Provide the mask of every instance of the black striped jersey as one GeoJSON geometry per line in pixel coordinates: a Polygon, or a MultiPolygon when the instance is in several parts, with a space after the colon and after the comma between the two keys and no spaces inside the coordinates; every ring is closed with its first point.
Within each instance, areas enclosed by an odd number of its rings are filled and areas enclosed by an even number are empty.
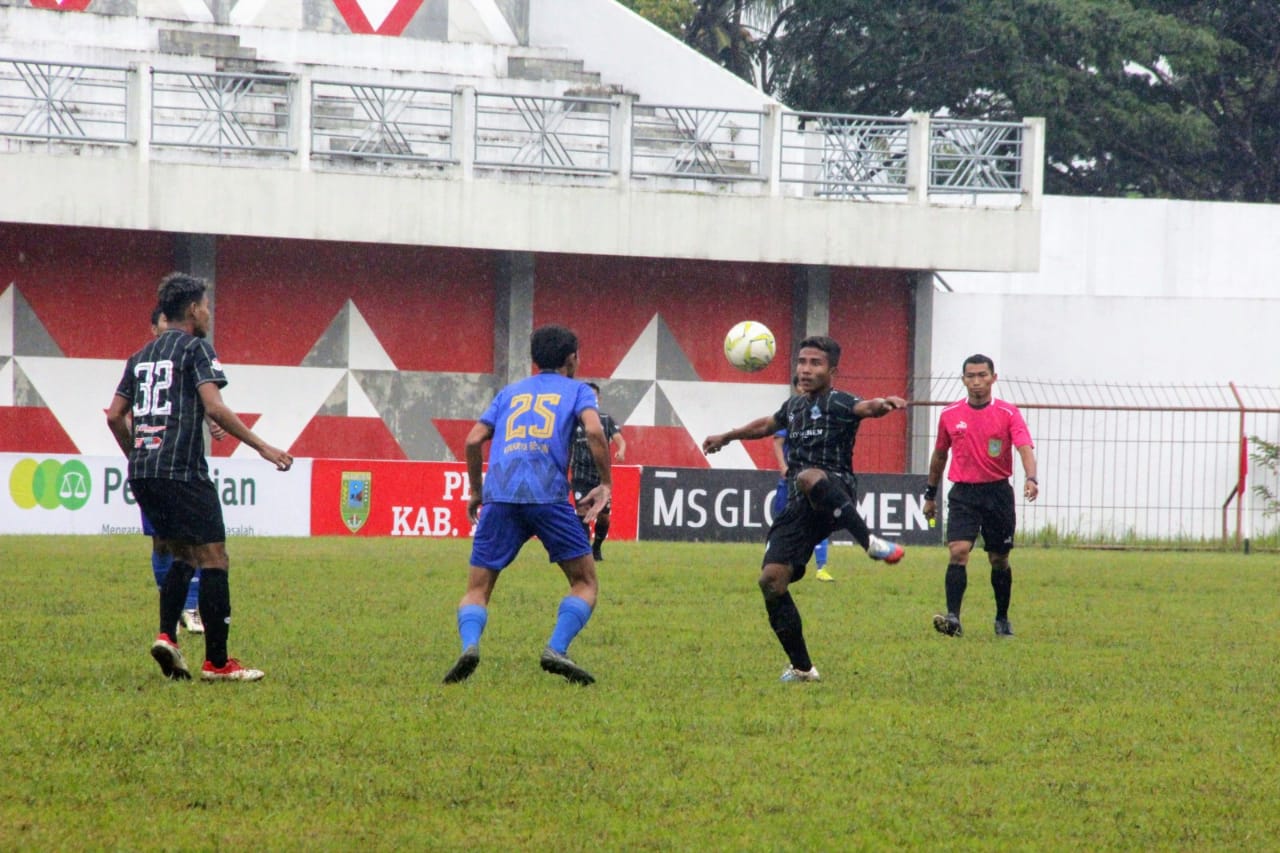
{"type": "Polygon", "coordinates": [[[155,478],[179,480],[209,480],[203,431],[205,410],[197,388],[202,384],[213,381],[220,389],[228,383],[213,347],[206,341],[177,329],[168,329],[128,359],[123,376],[116,390],[117,394],[131,401],[133,443],[128,464],[130,479],[155,478]]]}
{"type": "MultiPolygon", "coordinates": [[[[572,483],[598,485],[601,479],[591,452],[585,427],[580,422],[575,426],[571,448],[570,475],[572,483]]],[[[604,412],[598,412],[607,443],[621,430],[614,419],[604,412]]]]}
{"type": "Polygon", "coordinates": [[[814,467],[845,476],[852,476],[852,454],[861,418],[854,413],[854,408],[861,398],[839,390],[832,389],[816,397],[802,394],[790,397],[773,417],[787,432],[787,461],[789,482],[801,469],[814,467]]]}

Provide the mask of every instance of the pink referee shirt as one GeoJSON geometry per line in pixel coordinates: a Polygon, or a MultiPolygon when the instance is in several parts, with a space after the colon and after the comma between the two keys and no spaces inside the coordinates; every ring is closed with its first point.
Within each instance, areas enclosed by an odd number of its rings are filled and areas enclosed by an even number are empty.
{"type": "Polygon", "coordinates": [[[1030,433],[1017,407],[1010,403],[993,398],[990,403],[980,408],[971,407],[966,399],[944,408],[939,419],[939,433],[935,446],[937,450],[951,450],[951,457],[948,479],[958,483],[984,483],[1010,479],[1013,473],[1013,451],[1015,447],[1033,446],[1030,433]]]}

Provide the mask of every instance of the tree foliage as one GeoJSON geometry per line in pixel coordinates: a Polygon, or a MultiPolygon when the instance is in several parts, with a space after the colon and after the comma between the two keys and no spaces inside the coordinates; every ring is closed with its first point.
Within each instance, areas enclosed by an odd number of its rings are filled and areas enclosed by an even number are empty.
{"type": "Polygon", "coordinates": [[[911,110],[997,120],[1043,115],[1047,121],[1046,191],[1074,195],[1134,196],[1280,202],[1280,3],[1270,0],[800,0],[788,3],[715,0],[693,0],[694,12],[679,32],[682,38],[797,109],[868,114],[899,114],[911,110]],[[754,13],[769,24],[745,30],[733,27],[754,13]],[[697,40],[714,22],[726,37],[718,41],[697,40]]]}

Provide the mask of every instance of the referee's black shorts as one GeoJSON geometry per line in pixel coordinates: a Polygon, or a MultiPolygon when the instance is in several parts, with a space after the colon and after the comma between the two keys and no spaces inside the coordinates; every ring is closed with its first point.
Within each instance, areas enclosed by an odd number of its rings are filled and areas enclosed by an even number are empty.
{"type": "Polygon", "coordinates": [[[1013,487],[1008,480],[985,483],[955,483],[948,492],[946,540],[950,542],[963,540],[973,543],[981,534],[986,552],[998,554],[1008,554],[1014,546],[1016,519],[1013,487]]]}
{"type": "Polygon", "coordinates": [[[198,545],[225,542],[226,536],[222,508],[212,481],[204,480],[184,481],[160,478],[129,479],[130,487],[139,505],[159,537],[165,540],[198,545]]]}
{"type": "MultiPolygon", "coordinates": [[[[784,510],[774,521],[770,528],[762,566],[772,564],[790,565],[791,571],[791,582],[799,581],[804,575],[815,546],[830,536],[837,527],[829,513],[813,508],[807,497],[797,491],[788,501],[784,510]]],[[[841,476],[827,472],[828,482],[831,488],[836,490],[856,506],[857,501],[856,486],[841,476]]]]}

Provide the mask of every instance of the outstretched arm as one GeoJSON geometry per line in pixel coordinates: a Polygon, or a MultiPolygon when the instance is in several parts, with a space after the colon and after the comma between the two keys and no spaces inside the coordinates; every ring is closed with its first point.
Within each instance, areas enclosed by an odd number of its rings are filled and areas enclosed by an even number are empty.
{"type": "Polygon", "coordinates": [[[732,441],[748,440],[770,436],[783,427],[772,414],[755,420],[741,427],[719,434],[707,437],[702,444],[702,449],[705,454],[711,454],[717,452],[732,441]]]}
{"type": "Polygon", "coordinates": [[[878,418],[896,410],[903,409],[908,405],[904,398],[893,396],[888,396],[863,400],[856,404],[854,408],[854,414],[861,418],[878,418]]]}

